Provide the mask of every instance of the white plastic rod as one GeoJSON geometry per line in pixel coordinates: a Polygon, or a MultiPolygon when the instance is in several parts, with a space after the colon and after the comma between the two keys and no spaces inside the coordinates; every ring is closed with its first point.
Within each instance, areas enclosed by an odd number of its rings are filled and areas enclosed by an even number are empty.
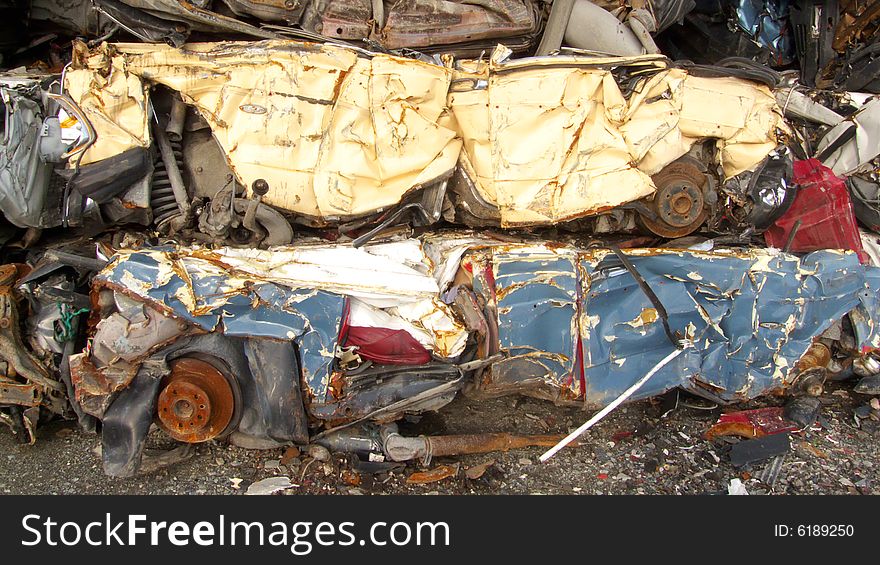
{"type": "Polygon", "coordinates": [[[588,421],[567,436],[557,444],[540,456],[540,461],[545,462],[559,451],[576,439],[607,415],[644,385],[653,375],[683,352],[687,347],[679,349],[677,348],[663,359],[656,365],[643,377],[625,391],[613,401],[598,412],[588,421]]]}

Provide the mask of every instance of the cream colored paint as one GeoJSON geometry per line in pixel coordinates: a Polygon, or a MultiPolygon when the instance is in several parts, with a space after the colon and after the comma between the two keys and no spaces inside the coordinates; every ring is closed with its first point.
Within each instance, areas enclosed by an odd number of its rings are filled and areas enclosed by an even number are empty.
{"type": "Polygon", "coordinates": [[[268,41],[256,43],[190,44],[181,49],[139,44],[117,45],[130,72],[179,92],[205,116],[238,178],[247,186],[260,177],[268,181],[270,189],[263,201],[278,208],[316,218],[352,217],[395,205],[411,190],[452,172],[461,147],[454,131],[440,124],[451,72],[445,68],[381,54],[368,59],[347,48],[282,41],[268,41]]]}
{"type": "Polygon", "coordinates": [[[584,216],[650,195],[655,189],[650,176],[686,153],[698,139],[717,138],[725,175],[732,176],[757,165],[777,144],[777,132],[786,129],[774,97],[766,87],[733,78],[705,78],[690,76],[682,69],[668,69],[655,56],[612,61],[639,65],[655,73],[627,100],[608,69],[600,67],[610,60],[566,56],[516,60],[508,63],[463,62],[455,80],[479,86],[450,92],[450,106],[464,142],[461,162],[483,198],[499,207],[502,226],[549,224],[584,216]]]}
{"type": "Polygon", "coordinates": [[[271,186],[263,201],[284,210],[323,220],[343,219],[376,212],[398,204],[407,193],[450,173],[458,162],[485,200],[499,207],[502,226],[550,224],[592,214],[651,195],[656,190],[650,177],[684,154],[700,139],[716,139],[724,174],[729,177],[754,167],[778,144],[777,135],[786,129],[772,92],[764,86],[732,78],[700,78],[666,66],[666,59],[650,56],[605,59],[559,56],[501,62],[504,57],[456,63],[456,69],[385,55],[366,57],[349,48],[287,41],[190,44],[181,48],[142,44],[104,45],[87,58],[86,69],[68,71],[69,92],[97,122],[98,141],[87,156],[91,162],[148,141],[144,91],[137,78],[176,90],[205,117],[239,180],[246,186],[261,177],[271,186]],[[648,77],[628,98],[621,92],[609,68],[623,65],[648,77]],[[98,110],[113,107],[119,101],[119,110],[107,117],[98,110]]]}
{"type": "Polygon", "coordinates": [[[68,69],[64,76],[64,90],[78,105],[95,130],[96,136],[95,142],[83,153],[79,164],[84,165],[117,155],[135,147],[148,147],[150,143],[149,123],[147,117],[148,89],[140,78],[126,71],[124,57],[117,55],[112,57],[103,49],[90,54],[85,51],[85,46],[80,43],[75,46],[74,58],[80,60],[79,68],[68,69]]]}

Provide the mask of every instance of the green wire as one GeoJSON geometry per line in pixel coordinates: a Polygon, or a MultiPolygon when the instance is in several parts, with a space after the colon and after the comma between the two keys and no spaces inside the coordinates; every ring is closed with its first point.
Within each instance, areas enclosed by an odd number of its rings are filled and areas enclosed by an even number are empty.
{"type": "Polygon", "coordinates": [[[72,311],[66,303],[58,302],[57,304],[61,317],[59,321],[60,327],[56,326],[55,331],[55,340],[61,343],[74,340],[75,334],[73,323],[79,315],[89,312],[89,308],[82,308],[78,310],[72,311]]]}

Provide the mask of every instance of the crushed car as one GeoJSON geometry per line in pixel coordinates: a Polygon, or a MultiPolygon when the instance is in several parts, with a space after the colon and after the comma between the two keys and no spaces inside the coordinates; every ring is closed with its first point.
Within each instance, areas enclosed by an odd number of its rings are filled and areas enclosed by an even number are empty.
{"type": "Polygon", "coordinates": [[[880,158],[876,59],[878,3],[870,1],[694,0],[616,1],[560,0],[279,2],[132,0],[32,0],[26,15],[15,4],[0,6],[13,24],[1,42],[0,98],[4,115],[0,165],[0,418],[23,443],[34,443],[44,421],[63,417],[101,435],[103,467],[108,476],[133,476],[185,458],[196,444],[214,440],[257,449],[314,443],[373,462],[394,462],[531,445],[551,446],[542,461],[619,405],[678,390],[724,406],[770,395],[794,400],[821,395],[828,380],[854,379],[858,394],[877,394],[880,371],[880,158]],[[485,398],[521,394],[597,412],[569,436],[485,435],[406,437],[396,425],[401,419],[441,409],[459,395],[485,398]],[[158,426],[174,447],[156,451],[146,438],[158,426]]]}
{"type": "MultiPolygon", "coordinates": [[[[168,246],[119,251],[92,279],[89,339],[85,350],[67,357],[76,408],[101,422],[104,468],[111,475],[130,476],[140,468],[147,432],[154,421],[175,440],[188,444],[223,438],[248,448],[323,441],[332,446],[382,446],[390,424],[404,415],[439,409],[461,392],[480,397],[520,393],[589,409],[602,408],[627,389],[683,341],[691,345],[629,398],[634,401],[677,388],[725,405],[767,394],[819,394],[829,372],[841,372],[880,347],[877,301],[880,269],[862,266],[853,252],[817,251],[800,258],[774,250],[591,248],[542,241],[509,243],[470,234],[449,234],[355,246],[348,244],[314,244],[268,250],[168,246]]],[[[377,449],[392,460],[425,455],[396,446],[377,449]]]]}
{"type": "Polygon", "coordinates": [[[82,131],[59,174],[68,176],[62,198],[62,221],[71,224],[72,193],[99,208],[107,225],[139,222],[173,238],[266,247],[291,243],[295,227],[332,228],[361,244],[387,228],[402,224],[420,227],[447,223],[470,226],[539,227],[562,225],[579,232],[604,233],[643,232],[669,238],[685,236],[706,225],[715,233],[739,233],[754,225],[765,227],[790,204],[788,130],[773,92],[744,71],[707,76],[699,69],[679,67],[661,56],[613,58],[572,55],[508,60],[509,52],[499,47],[488,61],[464,60],[437,64],[332,45],[271,41],[252,43],[193,44],[184,49],[133,44],[102,45],[91,50],[79,42],[55,99],[65,105],[82,131]],[[764,168],[779,176],[755,183],[764,168]],[[755,190],[774,191],[769,199],[755,190]]]}

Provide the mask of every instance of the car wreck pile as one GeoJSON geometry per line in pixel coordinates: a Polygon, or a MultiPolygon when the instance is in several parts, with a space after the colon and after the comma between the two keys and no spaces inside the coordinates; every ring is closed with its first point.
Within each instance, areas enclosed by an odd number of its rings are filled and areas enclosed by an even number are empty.
{"type": "Polygon", "coordinates": [[[460,393],[481,397],[521,394],[596,410],[678,389],[723,405],[767,395],[820,395],[827,380],[855,379],[859,393],[880,394],[880,2],[856,1],[439,1],[95,0],[4,2],[1,89],[5,117],[0,160],[0,418],[22,442],[33,442],[40,422],[67,417],[102,435],[104,470],[125,477],[151,468],[145,444],[153,424],[182,445],[222,439],[251,449],[313,443],[395,462],[533,443],[553,446],[559,439],[510,436],[403,437],[394,423],[405,416],[442,408],[460,393]]]}

